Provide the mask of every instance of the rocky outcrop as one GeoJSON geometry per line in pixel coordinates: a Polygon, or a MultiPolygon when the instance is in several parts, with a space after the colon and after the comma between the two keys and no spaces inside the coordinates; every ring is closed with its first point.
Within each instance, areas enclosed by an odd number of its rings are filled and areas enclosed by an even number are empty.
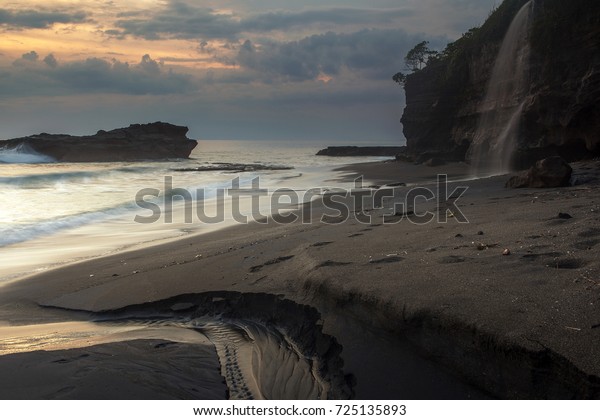
{"type": "MultiPolygon", "coordinates": [[[[525,95],[517,146],[512,163],[515,168],[527,168],[540,159],[558,154],[569,161],[600,155],[600,78],[600,8],[600,3],[577,0],[566,2],[559,0],[534,0],[530,36],[531,50],[529,76],[529,88],[525,95]]],[[[431,59],[426,67],[408,76],[405,85],[407,103],[402,119],[409,155],[417,156],[421,154],[457,156],[465,161],[481,117],[480,109],[500,46],[512,20],[527,0],[505,0],[480,28],[471,30],[458,40],[450,45],[437,57],[431,59]]]]}
{"type": "Polygon", "coordinates": [[[430,167],[434,167],[441,166],[447,163],[446,162],[446,161],[440,158],[431,158],[424,162],[423,164],[430,167]]]}
{"type": "Polygon", "coordinates": [[[197,146],[197,141],[188,139],[186,135],[188,128],[161,122],[146,124],[133,124],[126,128],[122,128],[109,131],[100,130],[95,135],[85,136],[74,136],[62,134],[50,134],[44,133],[27,137],[8,140],[0,142],[0,149],[23,151],[47,156],[56,161],[63,162],[100,162],[150,160],[180,158],[188,158],[192,150],[197,146]]]}
{"type": "Polygon", "coordinates": [[[406,148],[404,147],[395,147],[377,146],[369,147],[347,146],[331,146],[333,147],[328,147],[317,152],[317,156],[332,156],[336,157],[359,156],[394,156],[404,152],[406,148]]]}
{"type": "Polygon", "coordinates": [[[290,166],[268,165],[252,163],[251,164],[233,163],[220,163],[218,164],[211,164],[197,167],[187,168],[176,168],[172,171],[179,172],[204,172],[225,171],[234,173],[245,172],[269,171],[291,170],[295,168],[290,166]]]}
{"type": "Polygon", "coordinates": [[[570,185],[571,176],[573,171],[571,166],[565,160],[559,156],[554,156],[539,161],[527,171],[512,177],[507,181],[506,188],[545,188],[564,187],[570,185]]]}

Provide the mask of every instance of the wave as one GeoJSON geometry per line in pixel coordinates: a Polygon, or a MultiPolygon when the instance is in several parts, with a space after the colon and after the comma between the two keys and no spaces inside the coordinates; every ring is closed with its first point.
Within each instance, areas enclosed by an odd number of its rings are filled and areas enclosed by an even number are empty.
{"type": "Polygon", "coordinates": [[[22,187],[31,186],[36,186],[42,184],[46,185],[59,182],[79,181],[83,179],[105,178],[114,174],[125,173],[142,173],[157,170],[153,167],[148,166],[144,167],[127,167],[108,170],[80,171],[71,171],[44,173],[39,173],[7,177],[0,177],[0,184],[22,187]]]}
{"type": "Polygon", "coordinates": [[[24,242],[44,236],[51,235],[61,231],[99,222],[115,217],[119,217],[137,208],[134,204],[128,203],[116,207],[95,211],[88,212],[46,220],[28,224],[22,224],[10,226],[0,229],[0,247],[11,245],[24,242]]]}
{"type": "Polygon", "coordinates": [[[0,184],[21,186],[44,183],[45,184],[77,179],[93,177],[101,174],[89,171],[88,171],[77,171],[73,172],[50,173],[44,174],[34,174],[21,176],[5,177],[0,177],[0,184]]]}
{"type": "Polygon", "coordinates": [[[14,148],[0,148],[0,163],[7,164],[28,164],[51,163],[56,161],[48,156],[36,152],[28,146],[23,144],[20,144],[14,148]]]}
{"type": "MultiPolygon", "coordinates": [[[[55,234],[67,230],[103,222],[111,219],[121,217],[145,210],[135,202],[127,201],[119,204],[101,209],[83,212],[67,216],[63,216],[31,223],[18,223],[10,225],[0,226],[0,248],[55,234]]],[[[172,201],[175,206],[184,201],[183,197],[172,194],[166,194],[157,188],[158,196],[145,196],[143,201],[158,205],[161,210],[161,214],[165,214],[165,201],[172,197],[172,201]]],[[[206,190],[202,189],[203,194],[192,188],[185,188],[191,195],[193,200],[206,200],[215,198],[217,194],[217,188],[227,188],[226,184],[218,182],[208,185],[206,190]]]]}

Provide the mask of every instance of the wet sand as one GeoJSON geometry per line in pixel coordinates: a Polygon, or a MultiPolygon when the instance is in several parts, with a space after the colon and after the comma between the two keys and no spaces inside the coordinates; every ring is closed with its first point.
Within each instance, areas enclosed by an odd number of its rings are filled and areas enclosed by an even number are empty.
{"type": "MultiPolygon", "coordinates": [[[[279,344],[285,340],[299,358],[314,360],[324,382],[320,397],[406,398],[421,373],[430,369],[431,382],[423,381],[420,394],[424,398],[597,398],[600,394],[600,198],[599,161],[577,163],[574,168],[579,185],[557,189],[504,189],[507,176],[449,183],[449,191],[459,184],[470,187],[457,203],[470,223],[458,223],[456,215],[443,223],[416,224],[407,219],[411,212],[437,211],[438,204],[432,201],[390,217],[392,202],[379,210],[365,204],[342,223],[324,223],[318,221],[326,208],[317,206],[311,224],[252,224],[234,227],[162,245],[78,263],[5,285],[0,298],[1,318],[12,326],[96,320],[132,305],[145,305],[144,313],[158,312],[170,319],[181,311],[199,310],[185,307],[190,300],[228,302],[229,319],[278,324],[279,344]],[[298,344],[305,336],[280,313],[276,316],[263,299],[253,300],[256,294],[314,310],[318,319],[299,324],[308,331],[319,331],[339,345],[339,354],[311,354],[311,343],[298,344]],[[383,357],[418,358],[417,367],[399,386],[386,382],[385,366],[377,363],[383,357]],[[359,333],[381,338],[366,350],[359,333]],[[162,308],[170,297],[178,307],[165,314],[162,308]],[[356,216],[370,216],[369,224],[360,222],[356,216]],[[437,392],[430,383],[444,383],[437,392]]],[[[430,168],[398,163],[378,163],[343,168],[342,177],[351,170],[365,176],[365,184],[430,183],[437,173],[447,173],[456,179],[468,178],[468,171],[454,166],[430,168]]],[[[0,396],[27,398],[49,398],[63,395],[28,392],[36,368],[24,372],[18,387],[3,381],[0,396]]],[[[1,377],[15,365],[6,358],[19,358],[19,363],[35,360],[46,366],[51,360],[35,352],[0,356],[1,377]]],[[[275,355],[261,356],[262,346],[249,352],[254,379],[275,355]]],[[[67,374],[63,375],[64,387],[81,387],[67,374]]],[[[396,187],[397,197],[405,195],[410,187],[396,187]]],[[[183,397],[175,392],[162,397],[183,397]]],[[[339,218],[329,215],[326,220],[334,222],[339,218]]],[[[132,398],[144,398],[144,394],[132,394],[132,398]]],[[[67,343],[61,351],[70,354],[67,343]]]]}

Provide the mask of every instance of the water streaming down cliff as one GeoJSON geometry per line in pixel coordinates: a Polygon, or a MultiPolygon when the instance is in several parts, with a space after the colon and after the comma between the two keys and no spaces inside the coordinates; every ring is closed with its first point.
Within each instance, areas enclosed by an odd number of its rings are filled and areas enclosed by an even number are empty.
{"type": "Polygon", "coordinates": [[[530,18],[532,13],[534,2],[529,0],[519,11],[513,20],[506,34],[497,57],[488,86],[485,98],[480,105],[481,117],[472,144],[469,158],[477,175],[505,173],[511,171],[511,159],[517,145],[521,117],[529,84],[529,61],[530,55],[529,36],[530,18]]]}

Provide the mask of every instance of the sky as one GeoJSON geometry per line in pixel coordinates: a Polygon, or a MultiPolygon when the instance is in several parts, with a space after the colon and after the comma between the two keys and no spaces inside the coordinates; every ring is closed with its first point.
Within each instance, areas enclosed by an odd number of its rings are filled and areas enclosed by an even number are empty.
{"type": "Polygon", "coordinates": [[[140,123],[163,121],[189,126],[192,139],[349,141],[370,144],[397,144],[403,142],[400,120],[405,101],[403,89],[390,79],[398,71],[405,71],[403,57],[417,43],[426,39],[434,49],[440,49],[472,27],[481,25],[499,0],[223,0],[62,0],[46,2],[39,0],[0,0],[0,140],[43,132],[83,134],[140,123]]]}

